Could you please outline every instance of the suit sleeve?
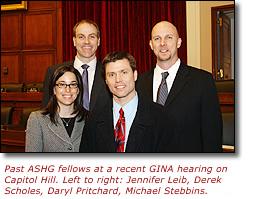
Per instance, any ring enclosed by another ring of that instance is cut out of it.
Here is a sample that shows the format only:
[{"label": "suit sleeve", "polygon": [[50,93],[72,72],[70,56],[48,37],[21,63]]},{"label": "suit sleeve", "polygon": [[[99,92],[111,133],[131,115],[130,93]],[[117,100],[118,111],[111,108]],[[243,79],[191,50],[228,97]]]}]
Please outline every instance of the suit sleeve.
[{"label": "suit sleeve", "polygon": [[203,151],[206,152],[221,152],[222,150],[222,119],[220,107],[218,97],[214,80],[210,74],[206,80],[204,82],[204,88],[202,92],[201,113],[201,125],[202,131],[203,147]]},{"label": "suit sleeve", "polygon": [[41,126],[35,112],[32,112],[29,117],[27,123],[26,132],[26,136],[25,151],[28,152],[42,152],[43,148],[43,139]]},{"label": "suit sleeve", "polygon": [[94,148],[93,150],[94,144],[93,129],[91,129],[93,125],[92,126],[89,118],[85,123],[80,144],[79,152],[94,152]]}]

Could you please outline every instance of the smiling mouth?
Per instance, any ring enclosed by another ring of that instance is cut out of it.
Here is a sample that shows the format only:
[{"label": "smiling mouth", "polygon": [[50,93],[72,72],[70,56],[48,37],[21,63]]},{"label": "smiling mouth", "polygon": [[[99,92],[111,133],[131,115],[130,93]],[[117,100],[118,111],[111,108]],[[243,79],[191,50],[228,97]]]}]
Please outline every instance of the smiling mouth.
[{"label": "smiling mouth", "polygon": [[66,98],[69,99],[73,97],[70,95],[63,95],[62,94],[63,98]]},{"label": "smiling mouth", "polygon": [[92,47],[90,46],[84,46],[81,48],[87,50],[88,49],[92,49]]},{"label": "smiling mouth", "polygon": [[169,51],[167,50],[160,50],[161,53],[165,53]]},{"label": "smiling mouth", "polygon": [[125,87],[126,86],[122,85],[121,86],[117,86],[114,88],[121,89]]}]

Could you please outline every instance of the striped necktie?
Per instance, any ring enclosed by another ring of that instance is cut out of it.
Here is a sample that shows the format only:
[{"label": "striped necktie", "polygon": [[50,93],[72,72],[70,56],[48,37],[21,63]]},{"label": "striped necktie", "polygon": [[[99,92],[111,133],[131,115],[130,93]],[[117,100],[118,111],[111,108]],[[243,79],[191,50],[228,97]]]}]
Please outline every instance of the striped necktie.
[{"label": "striped necktie", "polygon": [[83,90],[84,88],[83,95],[83,105],[86,110],[89,110],[89,93],[88,78],[88,73],[87,68],[88,70],[89,65],[85,64],[81,66],[83,69],[82,80],[83,78]]},{"label": "striped necktie", "polygon": [[163,72],[162,74],[161,72],[162,78],[162,80],[158,89],[157,98],[156,102],[164,106],[165,103],[168,95],[168,91],[166,79],[168,77],[169,73],[167,72]]}]

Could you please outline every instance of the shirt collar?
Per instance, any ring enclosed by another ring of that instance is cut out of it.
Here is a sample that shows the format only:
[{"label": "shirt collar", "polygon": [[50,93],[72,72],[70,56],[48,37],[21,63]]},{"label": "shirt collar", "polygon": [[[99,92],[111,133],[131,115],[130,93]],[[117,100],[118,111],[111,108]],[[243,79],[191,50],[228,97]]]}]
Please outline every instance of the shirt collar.
[{"label": "shirt collar", "polygon": [[[138,103],[138,97],[137,92],[134,97],[127,103],[126,103],[123,107],[119,104],[113,99],[113,110],[114,114],[119,115],[119,111],[121,107],[122,108],[125,114],[127,114],[132,112],[133,109],[134,111],[134,107],[137,107]],[[126,117],[128,116],[124,116]]]},{"label": "shirt collar", "polygon": [[[80,60],[79,59],[77,56],[75,56],[74,65],[75,68],[79,70],[83,70],[83,68],[81,67],[84,63]],[[89,70],[95,70],[97,61],[97,58],[96,57],[88,63],[85,64],[89,65],[88,71]]]},{"label": "shirt collar", "polygon": [[161,73],[165,72],[169,72],[169,74],[176,74],[179,68],[180,64],[180,59],[178,58],[176,62],[174,62],[176,63],[172,65],[168,70],[163,70],[157,63],[154,71],[154,72],[161,75]]}]

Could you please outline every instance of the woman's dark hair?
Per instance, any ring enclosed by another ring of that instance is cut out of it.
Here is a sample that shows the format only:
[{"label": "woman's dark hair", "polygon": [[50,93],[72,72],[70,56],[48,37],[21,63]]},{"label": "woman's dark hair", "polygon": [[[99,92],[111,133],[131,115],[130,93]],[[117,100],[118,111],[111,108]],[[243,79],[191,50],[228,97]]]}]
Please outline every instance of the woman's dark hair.
[{"label": "woman's dark hair", "polygon": [[74,110],[72,114],[74,114],[79,113],[76,115],[80,118],[79,121],[86,119],[87,113],[86,109],[83,106],[83,84],[82,77],[78,70],[76,69],[71,65],[64,65],[57,68],[54,73],[50,80],[49,89],[49,94],[50,98],[48,103],[46,107],[43,110],[42,114],[45,115],[49,114],[51,122],[55,124],[57,124],[56,118],[56,114],[59,107],[56,96],[54,93],[54,88],[56,85],[57,80],[61,77],[64,73],[69,72],[73,73],[76,77],[78,85],[79,92],[74,102]]}]

